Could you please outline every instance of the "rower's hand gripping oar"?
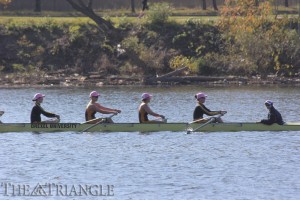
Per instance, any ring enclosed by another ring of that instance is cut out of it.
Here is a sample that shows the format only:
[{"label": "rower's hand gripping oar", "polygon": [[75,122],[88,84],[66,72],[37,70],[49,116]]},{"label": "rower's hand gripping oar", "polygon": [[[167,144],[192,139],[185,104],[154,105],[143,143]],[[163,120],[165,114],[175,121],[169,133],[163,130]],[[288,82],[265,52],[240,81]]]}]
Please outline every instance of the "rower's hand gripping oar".
[{"label": "rower's hand gripping oar", "polygon": [[85,132],[96,126],[104,121],[108,119],[110,119],[114,116],[118,114],[119,113],[113,113],[112,115],[106,118],[104,118],[98,122],[83,130],[80,132]]},{"label": "rower's hand gripping oar", "polygon": [[[202,124],[198,127],[196,129],[188,128],[187,130],[187,134],[189,134],[196,131],[205,126],[217,120],[217,118],[219,118],[225,114],[224,112],[224,114],[220,114],[214,117],[211,117],[206,123]],[[198,121],[194,121],[188,124],[196,123]]]}]

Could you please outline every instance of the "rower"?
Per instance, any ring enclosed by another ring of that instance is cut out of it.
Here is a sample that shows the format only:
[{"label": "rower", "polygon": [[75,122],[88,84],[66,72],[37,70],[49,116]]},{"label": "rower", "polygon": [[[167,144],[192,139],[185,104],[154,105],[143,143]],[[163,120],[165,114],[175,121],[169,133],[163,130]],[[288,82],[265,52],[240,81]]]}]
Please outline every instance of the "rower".
[{"label": "rower", "polygon": [[85,116],[87,123],[95,124],[93,123],[99,123],[99,121],[102,123],[114,123],[111,117],[107,118],[97,118],[96,120],[95,114],[98,112],[104,114],[116,114],[121,113],[121,110],[117,109],[113,109],[102,106],[98,103],[96,103],[100,95],[98,92],[94,91],[92,91],[89,96],[90,98],[91,99],[86,107]]},{"label": "rower", "polygon": [[[31,115],[31,123],[38,123],[42,122],[51,123],[58,123],[60,120],[60,116],[56,114],[45,111],[41,106],[42,101],[43,103],[43,97],[44,99],[45,95],[40,93],[36,93],[33,98],[32,101],[36,102],[35,103],[34,107],[32,108]],[[41,114],[49,118],[57,118],[52,120],[41,121]]]},{"label": "rower", "polygon": [[[0,118],[4,113],[4,111],[0,111]],[[0,122],[1,123],[2,123],[1,119]]]},{"label": "rower", "polygon": [[271,100],[267,100],[266,102],[265,100],[265,105],[266,107],[269,111],[268,115],[268,119],[264,119],[259,122],[267,125],[271,125],[275,123],[280,124],[278,125],[283,125],[284,123],[281,115],[279,111],[274,108],[273,103]]},{"label": "rower", "polygon": [[[195,109],[194,108],[193,118],[194,122],[199,123],[206,123],[210,118],[209,119],[205,118],[203,118],[204,113],[205,114],[209,116],[219,115],[217,114],[223,115],[227,113],[227,111],[212,111],[207,108],[204,104],[207,96],[206,94],[199,92],[201,93],[198,93],[194,96],[197,101],[197,105]],[[215,118],[215,122],[222,123],[223,123],[223,121],[220,116],[219,118]]]},{"label": "rower", "polygon": [[[139,107],[139,122],[142,123],[166,123],[165,116],[158,114],[152,111],[148,104],[149,104],[152,97],[153,96],[147,93],[143,93],[142,96],[142,102]],[[161,118],[161,120],[150,120],[148,119],[148,115],[150,115]]]}]

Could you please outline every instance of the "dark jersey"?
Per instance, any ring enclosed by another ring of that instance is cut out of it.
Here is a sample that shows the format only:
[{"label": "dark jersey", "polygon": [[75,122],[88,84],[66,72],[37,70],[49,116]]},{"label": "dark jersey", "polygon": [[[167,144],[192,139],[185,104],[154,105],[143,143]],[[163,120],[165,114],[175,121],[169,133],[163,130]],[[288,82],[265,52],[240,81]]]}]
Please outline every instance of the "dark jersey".
[{"label": "dark jersey", "polygon": [[272,106],[269,111],[268,115],[268,119],[265,119],[261,120],[261,123],[268,125],[270,125],[276,123],[280,125],[283,125],[284,124],[281,114]]},{"label": "dark jersey", "polygon": [[196,107],[193,114],[193,120],[202,119],[204,114],[209,115],[207,116],[211,116],[219,114],[219,111],[212,111],[205,107],[203,104],[199,103],[197,107],[196,105]]},{"label": "dark jersey", "polygon": [[144,123],[149,121],[148,117],[148,113],[143,109],[142,108],[139,112],[139,121],[140,123]]},{"label": "dark jersey", "polygon": [[41,114],[42,114],[47,117],[56,117],[56,115],[52,113],[45,111],[37,102],[33,108],[32,107],[31,116],[31,123],[37,122],[41,122]]},{"label": "dark jersey", "polygon": [[93,120],[91,119],[96,119],[96,118],[95,114],[96,116],[96,111],[93,111],[89,109],[86,109],[85,113],[85,117],[86,121]]}]

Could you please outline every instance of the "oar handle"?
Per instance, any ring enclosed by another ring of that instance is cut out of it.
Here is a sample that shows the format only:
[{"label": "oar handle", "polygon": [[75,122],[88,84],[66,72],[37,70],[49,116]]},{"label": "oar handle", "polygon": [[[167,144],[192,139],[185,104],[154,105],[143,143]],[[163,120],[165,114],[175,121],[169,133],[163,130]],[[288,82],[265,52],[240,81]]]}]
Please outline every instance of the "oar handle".
[{"label": "oar handle", "polygon": [[109,119],[118,114],[118,112],[116,112],[114,113],[108,117],[106,118],[110,118]]}]

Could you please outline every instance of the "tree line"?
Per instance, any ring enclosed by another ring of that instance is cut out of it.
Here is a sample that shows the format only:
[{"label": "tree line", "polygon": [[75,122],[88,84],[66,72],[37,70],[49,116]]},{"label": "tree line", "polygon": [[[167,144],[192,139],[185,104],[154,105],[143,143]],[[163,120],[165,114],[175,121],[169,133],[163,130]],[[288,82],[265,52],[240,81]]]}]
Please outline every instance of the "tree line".
[{"label": "tree line", "polygon": [[[57,0],[0,0],[0,9],[4,9],[11,10],[32,10],[37,12],[46,11],[69,11],[73,9],[67,1]],[[184,7],[189,8],[198,8],[202,10],[213,9],[218,11],[220,6],[223,6],[226,0],[183,0],[185,1],[179,0],[147,0],[147,3],[151,4],[152,3],[161,3],[163,2],[172,4],[176,8]],[[133,11],[131,12],[136,12],[137,9],[141,9],[143,0],[108,0],[110,1],[104,0],[91,0],[94,10],[111,9],[127,9]],[[298,5],[299,1],[297,0],[274,0],[273,2],[274,6],[283,6],[287,7],[294,6]],[[254,0],[257,6],[262,2],[266,0]],[[80,0],[76,2],[82,2],[86,3],[86,0]],[[10,3],[9,6],[3,6],[8,3]]]},{"label": "tree line", "polygon": [[258,6],[256,0],[226,0],[224,6],[220,8],[220,19],[212,24],[190,19],[183,24],[168,20],[168,16],[172,15],[172,10],[167,3],[152,4],[148,11],[145,24],[123,21],[119,26],[115,26],[108,20],[94,12],[93,0],[86,1],[82,0],[65,0],[76,10],[93,20],[96,24],[85,23],[81,24],[59,24],[49,21],[40,25],[24,24],[17,25],[11,21],[0,26],[0,38],[4,38],[0,50],[3,58],[0,62],[0,67],[5,72],[41,70],[52,71],[60,69],[74,70],[78,73],[86,74],[95,71],[106,74],[142,74],[146,76],[165,73],[185,65],[194,73],[205,75],[234,75],[259,76],[266,77],[270,74],[289,76],[299,75],[300,57],[299,19],[285,17],[281,18],[271,17],[273,9],[271,5],[274,1],[270,0],[263,3],[260,0]]}]

